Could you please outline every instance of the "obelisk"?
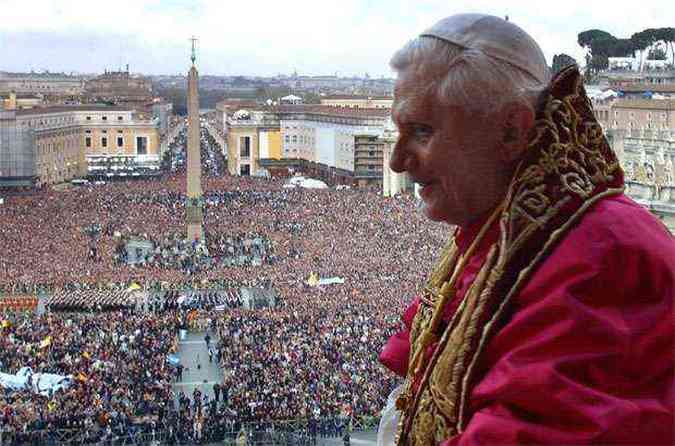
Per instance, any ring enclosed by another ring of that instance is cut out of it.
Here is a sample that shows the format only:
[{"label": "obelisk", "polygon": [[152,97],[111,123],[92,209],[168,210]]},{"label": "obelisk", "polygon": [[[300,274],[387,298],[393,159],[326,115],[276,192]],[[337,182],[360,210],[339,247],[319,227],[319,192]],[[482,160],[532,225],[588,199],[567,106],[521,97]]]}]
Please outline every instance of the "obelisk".
[{"label": "obelisk", "polygon": [[187,239],[191,241],[196,240],[203,240],[204,236],[203,227],[203,221],[201,175],[200,142],[200,129],[198,83],[198,73],[195,66],[196,56],[196,40],[193,36],[191,58],[192,64],[188,76],[188,130],[187,153],[187,187],[186,210]]}]

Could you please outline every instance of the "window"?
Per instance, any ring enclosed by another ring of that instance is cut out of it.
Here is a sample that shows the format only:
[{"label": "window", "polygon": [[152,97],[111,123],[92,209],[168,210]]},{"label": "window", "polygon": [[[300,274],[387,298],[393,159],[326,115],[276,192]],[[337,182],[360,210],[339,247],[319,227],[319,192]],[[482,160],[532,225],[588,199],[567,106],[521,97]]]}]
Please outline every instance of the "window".
[{"label": "window", "polygon": [[136,137],[136,149],[137,147],[136,153],[139,155],[143,155],[147,154],[147,137]]},{"label": "window", "polygon": [[107,130],[102,130],[103,135],[104,134],[107,134]]},{"label": "window", "polygon": [[290,142],[290,138],[289,135],[285,135],[285,139],[284,137],[286,143],[289,143]]},{"label": "window", "polygon": [[107,121],[107,116],[103,116],[102,119],[103,121]]},{"label": "window", "polygon": [[375,168],[375,166],[371,164],[372,165],[368,165],[368,169],[370,170],[374,170]]},{"label": "window", "polygon": [[91,120],[91,116],[86,116],[86,120],[89,121]]},{"label": "window", "polygon": [[124,132],[122,130],[118,130],[117,132],[118,134],[122,134]]},{"label": "window", "polygon": [[297,143],[297,135],[293,135],[292,137],[292,141],[293,143]]},{"label": "window", "polygon": [[85,130],[86,135],[87,134],[91,134],[91,130]]},{"label": "window", "polygon": [[251,138],[247,136],[243,137],[240,137],[240,157],[245,158],[251,157],[250,156],[250,142]]},{"label": "window", "polygon": [[369,154],[370,157],[374,157],[375,156],[375,152],[374,151],[370,151]]},{"label": "window", "polygon": [[245,176],[249,176],[250,174],[250,165],[246,164],[247,165],[242,165],[240,168],[240,175]]},{"label": "window", "polygon": [[118,116],[117,119],[119,121],[123,121],[123,117],[122,116]]},{"label": "window", "polygon": [[123,137],[117,137],[117,147],[119,148],[123,147],[124,143]]},{"label": "window", "polygon": [[107,146],[107,137],[102,137],[101,140],[101,146],[104,148],[108,147]]}]

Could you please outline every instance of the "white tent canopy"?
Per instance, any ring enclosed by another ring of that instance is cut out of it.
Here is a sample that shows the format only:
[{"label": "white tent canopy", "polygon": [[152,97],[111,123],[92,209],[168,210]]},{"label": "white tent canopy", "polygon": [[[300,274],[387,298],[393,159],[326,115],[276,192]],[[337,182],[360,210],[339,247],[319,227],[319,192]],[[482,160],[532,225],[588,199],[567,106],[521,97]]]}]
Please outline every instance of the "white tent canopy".
[{"label": "white tent canopy", "polygon": [[306,178],[302,176],[297,176],[290,179],[288,183],[284,187],[288,188],[295,187],[301,187],[311,189],[324,189],[328,188],[327,184],[322,181],[310,178]]},{"label": "white tent canopy", "polygon": [[3,373],[0,373],[0,386],[12,390],[22,390],[27,389],[32,390],[33,393],[37,393],[46,396],[61,389],[69,387],[73,380],[72,376],[64,376],[55,374],[43,373],[33,373],[31,367],[22,367],[15,375]]},{"label": "white tent canopy", "polygon": [[302,98],[292,94],[291,94],[281,98],[282,101],[298,101],[302,100]]},{"label": "white tent canopy", "polygon": [[611,89],[608,89],[599,94],[598,97],[601,99],[607,99],[611,97],[615,97],[618,96],[618,93]]}]

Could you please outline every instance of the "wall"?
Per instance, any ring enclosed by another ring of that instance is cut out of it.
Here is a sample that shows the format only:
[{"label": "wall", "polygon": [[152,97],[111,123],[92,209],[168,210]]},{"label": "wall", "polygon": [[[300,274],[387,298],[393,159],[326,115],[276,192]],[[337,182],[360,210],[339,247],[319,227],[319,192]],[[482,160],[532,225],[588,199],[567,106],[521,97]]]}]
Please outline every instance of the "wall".
[{"label": "wall", "polygon": [[[250,175],[257,175],[259,168],[257,161],[260,157],[260,153],[258,133],[258,128],[255,126],[243,125],[241,126],[231,126],[227,135],[228,157],[228,170],[231,175],[240,175],[241,167],[246,165],[250,165]],[[250,144],[250,156],[247,158],[242,158],[240,155],[242,137],[248,137],[251,139]]]},{"label": "wall", "polygon": [[0,185],[10,186],[16,182],[20,182],[26,186],[32,185],[32,179],[37,176],[36,154],[34,130],[22,128],[17,124],[15,111],[4,111],[0,110]]}]

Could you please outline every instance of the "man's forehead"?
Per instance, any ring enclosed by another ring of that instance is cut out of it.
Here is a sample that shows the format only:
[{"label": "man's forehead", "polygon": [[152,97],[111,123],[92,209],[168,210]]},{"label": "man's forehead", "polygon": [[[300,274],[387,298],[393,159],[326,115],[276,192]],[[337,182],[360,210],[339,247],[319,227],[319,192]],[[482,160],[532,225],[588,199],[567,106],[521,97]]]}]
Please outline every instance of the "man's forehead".
[{"label": "man's forehead", "polygon": [[431,105],[432,106],[430,93],[432,88],[431,80],[427,78],[421,78],[415,75],[408,75],[400,73],[394,87],[394,102],[392,111],[395,116],[402,120],[403,117],[412,113],[419,114],[430,110]]}]

